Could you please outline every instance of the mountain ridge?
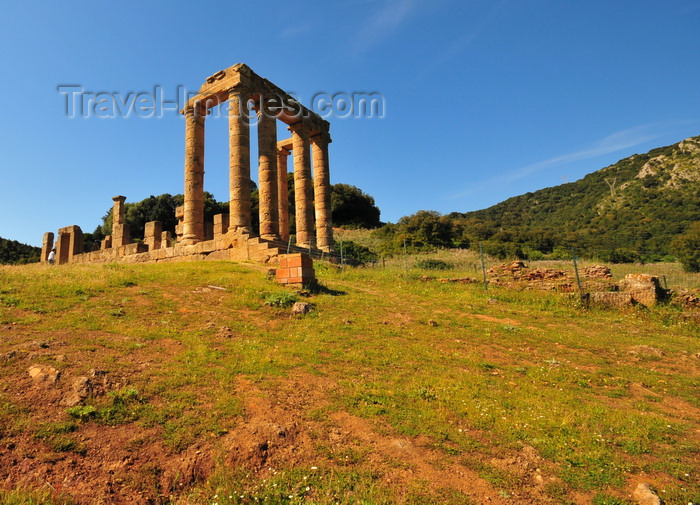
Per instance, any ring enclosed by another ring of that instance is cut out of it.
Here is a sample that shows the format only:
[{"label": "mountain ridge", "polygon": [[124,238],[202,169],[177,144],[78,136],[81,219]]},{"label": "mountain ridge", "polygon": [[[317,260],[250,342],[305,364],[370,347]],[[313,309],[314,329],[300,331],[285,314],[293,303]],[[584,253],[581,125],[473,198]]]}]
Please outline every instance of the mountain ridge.
[{"label": "mountain ridge", "polygon": [[[448,216],[464,221],[466,235],[492,246],[496,243],[511,244],[511,249],[523,248],[547,254],[559,247],[572,247],[589,253],[622,249],[636,252],[642,256],[662,256],[670,252],[670,241],[690,228],[691,223],[700,220],[700,136],[694,136],[671,145],[653,149],[646,153],[633,155],[589,174],[576,181],[535,191],[512,197],[485,209],[464,213],[454,212]],[[533,235],[540,236],[539,245]]]}]

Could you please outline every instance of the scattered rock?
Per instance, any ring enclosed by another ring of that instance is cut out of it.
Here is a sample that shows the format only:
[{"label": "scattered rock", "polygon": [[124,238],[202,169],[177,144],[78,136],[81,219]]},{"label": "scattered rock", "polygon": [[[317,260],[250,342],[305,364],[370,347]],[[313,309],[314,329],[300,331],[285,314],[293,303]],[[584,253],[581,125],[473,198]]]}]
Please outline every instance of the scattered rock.
[{"label": "scattered rock", "polygon": [[49,366],[36,365],[36,364],[29,367],[28,372],[32,379],[35,384],[54,384],[58,379],[60,375],[60,372],[54,368]]},{"label": "scattered rock", "polygon": [[695,290],[682,290],[673,294],[673,299],[678,303],[685,309],[695,309],[700,308],[700,297]]},{"label": "scattered rock", "polygon": [[609,279],[613,277],[612,276],[610,268],[606,266],[600,265],[587,266],[589,267],[584,268],[584,277],[595,278]]},{"label": "scattered rock", "polygon": [[624,279],[620,281],[619,285],[622,291],[630,293],[634,302],[647,306],[655,305],[664,295],[664,291],[660,286],[658,277],[647,274],[627,274]]},{"label": "scattered rock", "polygon": [[646,345],[638,345],[632,347],[628,352],[633,355],[649,356],[660,357],[664,356],[665,354],[662,350]]},{"label": "scattered rock", "polygon": [[296,302],[292,307],[292,315],[303,315],[308,313],[313,310],[313,305],[305,302]]},{"label": "scattered rock", "polygon": [[633,498],[636,499],[639,505],[661,505],[661,501],[659,497],[651,490],[648,484],[644,483],[639,483],[633,493]]},{"label": "scattered rock", "polygon": [[2,362],[6,362],[12,359],[16,356],[16,352],[14,351],[9,351],[0,355],[0,363]]},{"label": "scattered rock", "polygon": [[71,385],[71,389],[64,397],[61,401],[61,404],[70,407],[80,404],[90,393],[92,384],[89,378],[85,376],[82,376],[75,379]]},{"label": "scattered rock", "polygon": [[439,282],[444,283],[456,283],[469,284],[477,283],[481,282],[477,280],[472,278],[466,277],[462,278],[443,278],[437,279]]},{"label": "scattered rock", "polygon": [[218,330],[216,334],[216,337],[221,338],[231,338],[235,335],[234,334],[233,330],[229,327],[225,326],[221,326]]},{"label": "scattered rock", "polygon": [[437,327],[438,325],[438,323],[437,322],[433,320],[429,320],[428,323],[429,326],[433,327]]},{"label": "scattered rock", "polygon": [[621,292],[593,292],[589,294],[589,299],[592,303],[612,307],[620,307],[618,308],[630,307],[635,304],[631,293]]}]

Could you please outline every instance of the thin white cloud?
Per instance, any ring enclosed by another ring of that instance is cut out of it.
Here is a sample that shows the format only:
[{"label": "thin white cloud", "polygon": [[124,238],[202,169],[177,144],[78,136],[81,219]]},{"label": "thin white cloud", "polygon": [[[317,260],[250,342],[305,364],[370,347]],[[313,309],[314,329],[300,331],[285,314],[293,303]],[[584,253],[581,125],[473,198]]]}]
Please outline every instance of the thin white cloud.
[{"label": "thin white cloud", "polygon": [[354,44],[357,51],[365,51],[393,35],[408,18],[415,9],[417,5],[416,0],[383,0],[380,7],[366,19],[362,26],[356,32]]},{"label": "thin white cloud", "polygon": [[497,18],[498,14],[509,0],[501,0],[491,9],[485,17],[478,22],[476,26],[454,42],[437,58],[437,62],[443,63],[454,57],[465,50],[483,33],[490,27]]},{"label": "thin white cloud", "polygon": [[633,147],[663,136],[667,127],[681,123],[682,122],[665,122],[637,126],[616,132],[601,139],[584,149],[551,158],[531,164],[506,172],[499,176],[476,184],[468,190],[447,197],[447,199],[454,199],[477,193],[495,185],[507,184],[525,178],[550,167],[565,165],[571,163],[594,158]]}]

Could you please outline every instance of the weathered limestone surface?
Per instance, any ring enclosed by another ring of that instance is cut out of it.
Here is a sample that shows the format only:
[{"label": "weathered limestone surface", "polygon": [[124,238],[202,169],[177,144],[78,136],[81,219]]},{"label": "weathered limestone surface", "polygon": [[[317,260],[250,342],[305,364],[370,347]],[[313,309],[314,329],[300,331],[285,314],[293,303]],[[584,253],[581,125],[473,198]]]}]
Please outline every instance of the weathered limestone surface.
[{"label": "weathered limestone surface", "polygon": [[277,145],[276,122],[274,117],[270,117],[262,104],[258,114],[258,149],[259,157],[258,168],[259,210],[260,234],[261,238],[272,240],[279,239],[278,198],[277,153]]},{"label": "weathered limestone surface", "polygon": [[83,233],[79,226],[74,225],[59,229],[58,233],[56,261],[59,264],[64,264],[73,262],[76,255],[80,255],[83,251]]},{"label": "weathered limestone surface", "polygon": [[172,237],[172,233],[169,231],[163,231],[161,235],[161,249],[164,249],[171,246],[171,242],[173,241]]},{"label": "weathered limestone surface", "polygon": [[229,206],[230,226],[244,230],[250,230],[251,226],[250,177],[250,145],[248,117],[249,113],[248,104],[248,91],[238,86],[231,89],[228,96],[229,102],[229,142],[230,146],[229,175],[229,181],[230,201]]},{"label": "weathered limestone surface", "polygon": [[288,157],[291,152],[291,139],[284,141],[278,142],[277,151],[278,189],[278,205],[279,227],[280,238],[284,241],[289,241],[289,219],[288,188]]},{"label": "weathered limestone surface", "polygon": [[195,103],[191,106],[188,106],[185,111],[186,135],[185,142],[185,173],[183,234],[182,241],[186,243],[195,243],[204,239],[204,120],[207,112],[203,108],[203,104]]},{"label": "weathered limestone surface", "polygon": [[112,235],[107,235],[101,242],[101,246],[100,248],[101,250],[108,249],[112,247]]},{"label": "weathered limestone surface", "polygon": [[125,210],[124,203],[127,197],[119,195],[112,198],[114,202],[113,207],[112,236],[112,242],[113,246],[118,247],[131,243],[129,225],[125,223]]},{"label": "weathered limestone surface", "polygon": [[214,215],[213,232],[213,238],[216,239],[222,235],[228,232],[230,220],[229,219],[229,214],[218,214]]},{"label": "weathered limestone surface", "polygon": [[621,290],[630,294],[634,302],[648,307],[656,304],[662,297],[664,292],[660,286],[658,277],[647,274],[627,274],[623,280],[619,283]]},{"label": "weathered limestone surface", "polygon": [[314,187],[314,196],[316,216],[316,231],[318,248],[329,253],[332,250],[333,242],[331,212],[331,190],[328,151],[329,136],[320,134],[311,138],[313,149]]},{"label": "weathered limestone surface", "polygon": [[144,244],[148,246],[148,250],[153,250],[161,248],[162,233],[162,224],[159,220],[145,223],[144,240]]},{"label": "weathered limestone surface", "polygon": [[54,235],[52,232],[48,232],[43,235],[42,245],[41,262],[48,262],[48,256],[50,252],[53,248],[54,242]]},{"label": "weathered limestone surface", "polygon": [[307,128],[302,124],[298,123],[290,127],[292,132],[294,163],[294,178],[296,221],[296,245],[306,248],[315,246],[314,219],[312,206],[313,198],[313,192],[311,174],[309,136]]}]

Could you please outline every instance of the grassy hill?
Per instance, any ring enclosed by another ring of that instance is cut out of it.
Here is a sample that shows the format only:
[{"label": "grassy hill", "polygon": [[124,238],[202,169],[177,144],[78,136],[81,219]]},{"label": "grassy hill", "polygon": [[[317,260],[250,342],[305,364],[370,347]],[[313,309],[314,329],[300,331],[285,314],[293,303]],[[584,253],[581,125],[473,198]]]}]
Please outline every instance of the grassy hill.
[{"label": "grassy hill", "polygon": [[[0,266],[0,492],[0,504],[141,503],[180,504],[284,503],[531,504],[536,503],[625,504],[638,482],[648,482],[670,504],[700,502],[698,483],[700,444],[700,345],[698,327],[673,305],[623,311],[582,308],[562,295],[472,284],[425,282],[413,262],[388,263],[385,268],[343,269],[316,263],[322,290],[302,296],[275,285],[260,265],[208,262],[137,265]],[[471,276],[478,258],[462,250],[445,277]],[[296,298],[316,306],[310,314],[293,317],[287,305]],[[684,274],[695,287],[700,274]]]},{"label": "grassy hill", "polygon": [[633,253],[647,259],[659,259],[670,252],[669,246],[672,239],[687,230],[692,222],[700,221],[700,137],[692,137],[677,144],[652,150],[647,153],[632,156],[586,176],[578,181],[514,197],[489,208],[464,214],[456,213],[450,215],[466,222],[466,234],[473,239],[488,241],[490,245],[501,244],[519,245],[523,250],[549,253],[558,247],[565,248],[574,247],[582,254],[610,259],[611,251],[618,250],[618,254]]},{"label": "grassy hill", "polygon": [[0,264],[9,264],[38,262],[40,258],[41,248],[23,244],[15,240],[10,240],[0,237]]}]

